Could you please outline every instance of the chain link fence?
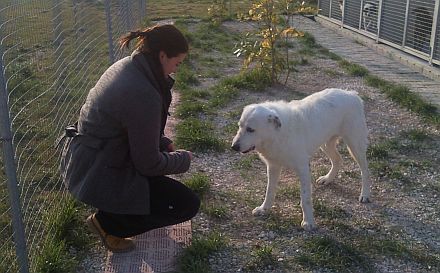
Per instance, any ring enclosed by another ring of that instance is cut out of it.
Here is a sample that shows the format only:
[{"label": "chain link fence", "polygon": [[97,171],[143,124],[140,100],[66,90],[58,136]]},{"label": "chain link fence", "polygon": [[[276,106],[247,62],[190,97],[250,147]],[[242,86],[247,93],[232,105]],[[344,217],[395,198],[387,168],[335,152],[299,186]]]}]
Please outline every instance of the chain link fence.
[{"label": "chain link fence", "polygon": [[46,246],[44,242],[55,228],[55,219],[65,205],[67,196],[58,172],[59,154],[53,145],[65,126],[74,122],[89,90],[109,65],[127,53],[118,50],[116,42],[121,35],[144,24],[143,20],[146,16],[146,0],[1,0],[0,5],[0,138],[1,145],[0,170],[0,272],[37,272],[36,261]]}]

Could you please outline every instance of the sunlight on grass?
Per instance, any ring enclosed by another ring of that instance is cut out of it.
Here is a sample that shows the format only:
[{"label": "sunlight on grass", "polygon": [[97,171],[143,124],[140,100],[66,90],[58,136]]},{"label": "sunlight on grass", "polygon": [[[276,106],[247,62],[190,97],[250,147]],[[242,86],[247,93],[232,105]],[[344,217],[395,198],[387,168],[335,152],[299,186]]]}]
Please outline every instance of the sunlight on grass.
[{"label": "sunlight on grass", "polygon": [[178,260],[179,272],[186,273],[203,273],[210,272],[209,260],[208,259],[210,255],[227,247],[228,242],[226,238],[221,234],[217,232],[210,232],[209,234],[202,236],[197,237],[193,240],[191,245],[185,249],[183,253]]},{"label": "sunlight on grass", "polygon": [[201,197],[206,194],[209,190],[210,186],[210,179],[207,175],[199,173],[195,173],[190,177],[184,180],[183,183]]}]

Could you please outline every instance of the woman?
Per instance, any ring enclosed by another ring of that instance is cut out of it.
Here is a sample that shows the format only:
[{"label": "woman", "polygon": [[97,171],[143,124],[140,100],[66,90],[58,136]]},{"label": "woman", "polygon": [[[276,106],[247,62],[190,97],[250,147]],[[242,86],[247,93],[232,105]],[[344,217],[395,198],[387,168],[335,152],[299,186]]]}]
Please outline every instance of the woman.
[{"label": "woman", "polygon": [[172,25],[160,25],[140,31],[132,32],[119,40],[122,47],[128,47],[131,41],[137,39],[136,48],[131,55],[118,61],[109,67],[90,91],[85,103],[81,109],[77,125],[66,129],[68,140],[64,145],[61,163],[61,169],[64,181],[69,191],[79,200],[97,208],[97,212],[88,217],[87,222],[89,228],[100,236],[105,246],[113,252],[123,252],[133,250],[135,245],[131,237],[153,229],[183,222],[193,218],[198,211],[201,202],[192,191],[181,183],[164,175],[183,173],[189,169],[193,153],[183,150],[175,150],[172,141],[163,134],[171,101],[171,88],[174,82],[169,75],[175,72],[188,53],[188,43],[180,31]]}]

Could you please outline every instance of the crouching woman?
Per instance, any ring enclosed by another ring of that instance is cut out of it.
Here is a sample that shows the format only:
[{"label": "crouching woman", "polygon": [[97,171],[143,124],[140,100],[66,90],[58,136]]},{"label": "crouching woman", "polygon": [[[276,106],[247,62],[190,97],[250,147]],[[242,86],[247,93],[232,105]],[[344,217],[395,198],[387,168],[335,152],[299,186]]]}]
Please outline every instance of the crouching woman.
[{"label": "crouching woman", "polygon": [[188,43],[180,31],[174,25],[159,25],[130,33],[120,39],[121,47],[129,47],[130,42],[136,39],[136,47],[132,54],[116,62],[107,69],[90,91],[84,104],[81,109],[77,124],[66,129],[61,160],[61,171],[63,179],[70,193],[79,200],[96,208],[97,212],[90,215],[86,221],[91,230],[99,235],[104,245],[113,252],[126,252],[135,248],[135,243],[131,237],[154,229],[187,221],[197,214],[201,202],[194,192],[181,183],[166,175],[184,173],[189,169],[192,158],[192,152],[184,150],[175,150],[173,143],[164,133],[169,109],[172,98],[171,91],[173,80],[169,75],[175,72],[188,53]]}]

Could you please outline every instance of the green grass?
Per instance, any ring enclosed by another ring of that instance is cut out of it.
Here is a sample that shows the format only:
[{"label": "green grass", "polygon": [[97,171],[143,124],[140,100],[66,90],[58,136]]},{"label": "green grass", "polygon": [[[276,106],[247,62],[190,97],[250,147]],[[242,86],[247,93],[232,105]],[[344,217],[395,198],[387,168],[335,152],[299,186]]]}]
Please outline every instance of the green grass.
[{"label": "green grass", "polygon": [[271,81],[270,76],[266,71],[259,69],[251,69],[253,70],[246,71],[234,76],[224,79],[221,84],[224,85],[229,85],[239,89],[244,89],[252,91],[264,91],[266,87],[271,86]]},{"label": "green grass", "polygon": [[272,268],[276,267],[277,262],[273,246],[269,245],[264,245],[260,246],[257,246],[252,249],[251,254],[251,259],[247,262],[245,266],[245,270],[248,272],[254,272],[258,271],[263,270],[269,266]]},{"label": "green grass", "polygon": [[280,212],[274,209],[267,215],[262,219],[263,223],[267,230],[273,231],[283,235],[284,234],[288,234],[295,230],[300,230],[300,225],[302,218],[302,213],[292,213],[288,216],[284,215]]},{"label": "green grass", "polygon": [[239,90],[231,85],[217,85],[212,88],[212,96],[209,102],[210,103],[210,107],[217,108],[223,107],[225,106],[231,101],[239,95]]},{"label": "green grass", "polygon": [[[214,1],[210,0],[169,0],[171,1],[163,0],[150,0],[147,5],[148,13],[152,20],[156,20],[168,18],[201,18],[205,20],[209,19],[208,9]],[[242,12],[247,9],[250,5],[249,1],[241,0],[236,1],[232,0],[230,4],[231,4],[231,10],[229,10],[229,3],[227,3],[228,11],[234,18],[238,12]]]},{"label": "green grass", "polygon": [[209,256],[227,247],[228,242],[226,238],[221,234],[217,232],[211,232],[204,236],[196,237],[193,241],[191,245],[185,249],[182,255],[178,258],[178,262],[179,272],[184,273],[206,273],[211,272],[209,264]]},{"label": "green grass", "polygon": [[194,173],[196,174],[192,174],[192,176],[184,180],[183,183],[191,189],[197,194],[201,197],[205,195],[209,190],[210,186],[210,179],[207,175],[199,173]]},{"label": "green grass", "polygon": [[317,236],[315,237],[311,237],[304,241],[301,252],[295,259],[298,263],[306,268],[314,269],[323,268],[342,273],[349,272],[363,272],[367,273],[372,272],[376,272],[370,260],[352,246],[332,237],[326,236]]},{"label": "green grass", "polygon": [[403,132],[402,135],[402,137],[407,138],[412,141],[419,142],[430,140],[431,138],[425,130],[417,129],[411,129],[411,130]]},{"label": "green grass", "polygon": [[253,154],[248,156],[242,157],[240,159],[235,165],[236,168],[240,170],[247,170],[245,171],[253,170],[254,167],[256,162],[260,160],[257,154]]},{"label": "green grass", "polygon": [[315,201],[314,202],[314,210],[317,218],[323,218],[327,220],[335,221],[339,220],[346,219],[350,216],[349,215],[345,210],[338,206],[332,205],[333,206],[326,205],[323,201],[317,200]]},{"label": "green grass", "polygon": [[198,101],[186,101],[188,102],[184,102],[177,108],[176,113],[179,118],[184,119],[192,117],[192,118],[196,118],[198,117],[202,114],[207,114],[210,110],[209,106],[205,103]]},{"label": "green grass", "polygon": [[176,137],[175,141],[177,146],[194,152],[215,151],[219,152],[224,151],[227,145],[224,141],[217,137],[214,132],[214,127],[212,123],[208,121],[202,121],[199,119],[191,118],[187,118],[179,123],[176,127]]},{"label": "green grass", "polygon": [[195,73],[194,74],[194,70],[191,66],[186,60],[182,65],[179,66],[178,74],[177,72],[176,75],[176,79],[175,77],[176,83],[176,87],[182,89],[186,88],[189,85],[198,85],[199,81]]},{"label": "green grass", "polygon": [[429,122],[436,125],[440,125],[440,113],[438,108],[421,97],[419,94],[413,92],[406,86],[387,81],[375,75],[371,75],[367,69],[359,65],[343,60],[339,61],[339,65],[351,75],[354,76],[363,77],[366,84],[373,87],[377,88],[387,96],[387,97],[405,107],[411,111],[418,114]]},{"label": "green grass", "polygon": [[59,241],[51,238],[47,238],[44,244],[42,251],[36,257],[36,268],[37,272],[46,273],[55,273],[64,272],[69,273],[69,272],[73,273],[77,262],[69,253],[67,249],[65,241]]},{"label": "green grass", "polygon": [[44,216],[45,220],[44,222],[47,232],[44,237],[44,241],[42,249],[35,257],[35,267],[38,272],[46,273],[67,272],[74,272],[79,262],[78,257],[72,256],[69,252],[71,248],[84,251],[89,243],[90,238],[86,235],[86,231],[83,223],[79,218],[80,215],[79,210],[84,210],[84,206],[77,203],[71,198],[60,197],[61,203],[57,206],[53,206]]},{"label": "green grass", "polygon": [[370,159],[385,159],[389,157],[389,150],[390,152],[389,146],[385,143],[377,143],[379,144],[374,144],[369,146],[367,150],[367,157]]},{"label": "green grass", "polygon": [[340,62],[339,60],[339,65],[345,70],[352,76],[363,77],[367,75],[368,75],[369,71],[365,68],[359,65],[352,63],[349,62],[345,60],[341,60]]},{"label": "green grass", "polygon": [[281,185],[277,193],[277,196],[280,198],[291,201],[300,197],[300,188],[298,184],[293,184],[295,185]]},{"label": "green grass", "polygon": [[220,204],[211,204],[209,205],[204,205],[201,210],[209,216],[209,217],[217,219],[226,219],[226,218],[228,214],[228,209]]}]

